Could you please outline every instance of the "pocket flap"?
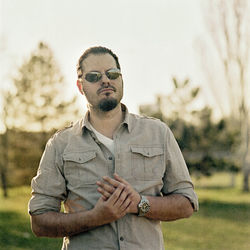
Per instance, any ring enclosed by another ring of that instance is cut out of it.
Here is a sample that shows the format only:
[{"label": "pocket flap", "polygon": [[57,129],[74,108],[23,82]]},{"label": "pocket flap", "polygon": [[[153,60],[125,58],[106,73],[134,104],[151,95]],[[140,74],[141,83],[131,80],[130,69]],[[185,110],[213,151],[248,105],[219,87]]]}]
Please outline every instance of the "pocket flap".
[{"label": "pocket flap", "polygon": [[137,153],[142,155],[146,157],[151,157],[159,155],[162,155],[163,153],[163,148],[161,147],[153,147],[155,146],[149,147],[139,146],[131,145],[131,150],[133,153]]},{"label": "pocket flap", "polygon": [[64,161],[70,161],[80,163],[84,163],[96,157],[96,152],[94,151],[88,151],[86,152],[68,152],[63,154],[63,157]]}]

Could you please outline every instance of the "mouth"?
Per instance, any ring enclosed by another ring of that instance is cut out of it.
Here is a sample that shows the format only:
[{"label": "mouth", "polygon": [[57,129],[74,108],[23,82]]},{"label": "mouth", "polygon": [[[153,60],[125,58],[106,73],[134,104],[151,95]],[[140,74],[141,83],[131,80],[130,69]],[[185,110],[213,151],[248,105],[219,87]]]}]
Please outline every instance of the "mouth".
[{"label": "mouth", "polygon": [[115,92],[116,92],[116,89],[112,87],[107,87],[109,88],[102,88],[97,91],[98,94],[104,93]]}]

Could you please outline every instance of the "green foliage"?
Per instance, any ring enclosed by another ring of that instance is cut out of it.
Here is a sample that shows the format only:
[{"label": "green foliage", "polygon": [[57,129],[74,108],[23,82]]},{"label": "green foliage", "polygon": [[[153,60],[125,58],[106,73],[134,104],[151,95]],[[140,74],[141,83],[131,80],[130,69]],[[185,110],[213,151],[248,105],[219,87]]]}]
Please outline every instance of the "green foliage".
[{"label": "green foliage", "polygon": [[7,106],[8,116],[7,118],[8,122],[7,126],[18,128],[22,130],[48,131],[54,128],[68,120],[73,118],[77,114],[77,110],[74,105],[76,98],[70,99],[65,97],[66,95],[66,86],[64,82],[63,77],[56,62],[52,51],[47,44],[40,42],[36,50],[33,51],[28,59],[24,61],[22,65],[20,66],[16,75],[13,79],[13,88],[9,91],[8,96],[11,105],[6,104]]},{"label": "green foliage", "polygon": [[192,87],[189,80],[187,79],[182,82],[178,82],[175,77],[173,79],[174,91],[168,96],[162,96],[158,95],[156,103],[153,105],[145,105],[140,107],[140,112],[143,114],[155,117],[160,119],[168,125],[173,132],[178,143],[183,153],[190,172],[195,173],[198,178],[202,175],[209,176],[218,171],[222,171],[237,172],[239,169],[238,163],[232,157],[239,144],[239,138],[240,132],[232,123],[228,118],[223,118],[218,121],[213,121],[212,116],[212,111],[210,108],[206,107],[201,110],[191,110],[186,107],[191,106],[191,105],[199,93],[199,87]]},{"label": "green foliage", "polygon": [[[13,130],[8,130],[8,137],[9,145],[11,145],[8,150],[8,170],[7,174],[8,184],[9,187],[24,185],[28,185],[31,183],[31,179],[35,176],[44,147],[43,142],[48,140],[53,132],[48,133],[36,132],[29,132]],[[0,139],[4,135],[0,135]]]},{"label": "green foliage", "polygon": [[200,174],[209,176],[216,171],[223,171],[238,172],[239,167],[233,159],[232,155],[235,151],[239,142],[239,130],[232,128],[229,120],[222,119],[217,122],[212,121],[211,114],[212,116],[212,111],[207,108],[202,109],[204,110],[193,112],[193,116],[194,120],[198,121],[198,124],[194,124],[187,122],[180,118],[176,119],[166,119],[166,122],[174,133],[180,147],[183,152],[190,171],[196,173],[198,177]]},{"label": "green foliage", "polygon": [[[7,192],[6,187],[9,185],[18,185],[29,184],[32,176],[34,176],[40,158],[49,134],[56,128],[60,128],[72,121],[79,115],[79,108],[76,107],[76,97],[66,97],[66,85],[52,51],[47,44],[40,42],[38,46],[22,64],[18,69],[16,74],[13,78],[13,85],[9,90],[4,92],[2,96],[3,102],[3,110],[0,111],[2,124],[5,128],[5,133],[0,136],[0,171],[2,188]],[[37,133],[29,133],[26,131],[34,131]]]}]

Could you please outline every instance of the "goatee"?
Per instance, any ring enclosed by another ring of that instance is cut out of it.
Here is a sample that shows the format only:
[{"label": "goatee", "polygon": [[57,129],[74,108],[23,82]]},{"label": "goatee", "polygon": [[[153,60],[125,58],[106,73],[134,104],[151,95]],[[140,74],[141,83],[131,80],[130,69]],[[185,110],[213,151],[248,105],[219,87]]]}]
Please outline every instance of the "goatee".
[{"label": "goatee", "polygon": [[118,104],[118,101],[117,100],[113,98],[108,98],[110,99],[102,99],[98,105],[98,106],[100,110],[105,112],[113,110]]}]

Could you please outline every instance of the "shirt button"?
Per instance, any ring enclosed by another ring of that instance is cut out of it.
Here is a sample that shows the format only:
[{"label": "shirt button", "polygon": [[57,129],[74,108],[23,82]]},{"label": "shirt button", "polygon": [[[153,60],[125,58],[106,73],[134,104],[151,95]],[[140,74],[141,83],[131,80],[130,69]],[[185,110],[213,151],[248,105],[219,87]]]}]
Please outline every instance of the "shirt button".
[{"label": "shirt button", "polygon": [[111,160],[113,159],[112,156],[109,156],[108,159]]},{"label": "shirt button", "polygon": [[120,241],[124,241],[124,239],[121,235],[120,240]]}]

